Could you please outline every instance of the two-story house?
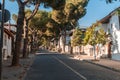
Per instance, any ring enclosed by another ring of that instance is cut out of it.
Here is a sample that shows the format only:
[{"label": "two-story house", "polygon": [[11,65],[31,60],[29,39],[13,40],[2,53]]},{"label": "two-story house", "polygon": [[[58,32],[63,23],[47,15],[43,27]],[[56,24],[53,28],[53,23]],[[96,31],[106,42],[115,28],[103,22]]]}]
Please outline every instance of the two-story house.
[{"label": "two-story house", "polygon": [[14,45],[15,38],[16,26],[17,25],[11,24],[4,24],[4,28],[3,39],[3,59],[6,60],[7,58],[12,56],[13,49]]},{"label": "two-story house", "polygon": [[[111,49],[111,55],[112,59],[119,60],[120,60],[120,7],[116,9],[110,13],[102,19],[100,21],[102,24],[102,26],[101,26],[105,31],[107,34],[110,34],[110,37],[108,37],[111,42],[112,42]],[[108,48],[109,50],[110,46],[106,46],[106,49],[105,54],[109,54]]]},{"label": "two-story house", "polygon": [[[71,50],[70,41],[71,40],[71,34],[72,34],[72,31],[66,31],[66,33],[65,33],[66,35],[65,36],[62,33],[58,42],[58,46],[57,47],[58,47],[58,49],[60,50],[60,52],[62,52],[62,53],[70,53]],[[65,38],[64,38],[65,37]],[[64,41],[65,40],[65,41]]]}]

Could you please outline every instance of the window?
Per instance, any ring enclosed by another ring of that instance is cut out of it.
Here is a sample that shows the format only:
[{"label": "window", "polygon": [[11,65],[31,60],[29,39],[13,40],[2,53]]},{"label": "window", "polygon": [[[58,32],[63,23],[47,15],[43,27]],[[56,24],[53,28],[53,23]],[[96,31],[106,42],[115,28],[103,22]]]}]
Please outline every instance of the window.
[{"label": "window", "polygon": [[111,24],[111,29],[113,29],[113,24]]},{"label": "window", "polygon": [[108,28],[108,35],[110,32],[110,28]]}]

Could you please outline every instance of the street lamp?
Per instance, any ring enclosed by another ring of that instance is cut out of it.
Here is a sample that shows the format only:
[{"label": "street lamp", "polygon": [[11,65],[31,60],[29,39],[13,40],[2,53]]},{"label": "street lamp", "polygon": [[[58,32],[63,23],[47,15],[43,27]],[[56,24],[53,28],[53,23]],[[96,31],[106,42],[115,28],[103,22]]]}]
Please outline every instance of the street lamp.
[{"label": "street lamp", "polygon": [[1,9],[1,2],[0,4],[0,11]]},{"label": "street lamp", "polygon": [[3,32],[4,20],[4,4],[5,0],[2,0],[1,3],[1,16],[2,14],[1,19],[0,24],[1,22],[0,29],[0,80],[2,80],[2,53],[3,41]]},{"label": "street lamp", "polygon": [[2,54],[3,42],[3,38],[4,26],[4,22],[7,22],[10,18],[10,12],[8,10],[4,9],[5,0],[2,0],[0,4],[0,80],[3,78],[1,78],[2,76]]}]

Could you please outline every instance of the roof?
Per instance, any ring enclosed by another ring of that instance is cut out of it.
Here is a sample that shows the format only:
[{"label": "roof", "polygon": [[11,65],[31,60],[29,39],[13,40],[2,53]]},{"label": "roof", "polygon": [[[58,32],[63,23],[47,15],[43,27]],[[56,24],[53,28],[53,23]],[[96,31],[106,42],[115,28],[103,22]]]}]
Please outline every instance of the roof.
[{"label": "roof", "polygon": [[80,28],[81,31],[84,32],[86,31],[86,28]]},{"label": "roof", "polygon": [[4,28],[4,32],[9,35],[9,36],[13,38],[14,36],[13,37],[14,34],[10,31],[8,29]]},{"label": "roof", "polygon": [[14,34],[16,33],[16,29],[17,25],[15,24],[4,24],[4,28],[7,29]]},{"label": "roof", "polygon": [[111,18],[111,16],[115,14],[115,10],[116,12],[119,8],[120,10],[120,7],[117,8],[111,12],[106,16],[100,20],[99,21],[99,22],[104,23],[108,23],[110,18]]},{"label": "roof", "polygon": [[17,27],[17,25],[15,24],[4,24],[4,26],[13,26]]}]

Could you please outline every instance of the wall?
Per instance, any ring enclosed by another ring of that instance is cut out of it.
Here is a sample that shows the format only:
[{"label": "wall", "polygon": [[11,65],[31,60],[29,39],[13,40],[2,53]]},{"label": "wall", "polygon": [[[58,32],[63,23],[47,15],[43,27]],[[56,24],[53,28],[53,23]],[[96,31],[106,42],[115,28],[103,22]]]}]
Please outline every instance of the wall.
[{"label": "wall", "polygon": [[12,38],[9,36],[4,32],[3,37],[3,59],[6,60],[9,55],[10,58],[11,54],[12,46],[11,41],[12,43]]},{"label": "wall", "polygon": [[110,28],[110,32],[112,35],[112,39],[113,43],[112,48],[113,54],[118,53],[120,52],[120,46],[119,41],[120,43],[119,36],[120,32],[119,34],[120,31],[118,30],[120,30],[119,25],[119,19],[117,14],[115,14],[110,18],[110,22],[109,25],[111,25]]},{"label": "wall", "polygon": [[[111,35],[112,45],[112,50],[111,48],[112,52],[112,59],[119,60],[120,60],[120,35],[119,37],[120,33],[120,29],[119,20],[118,14],[114,13],[116,14],[113,14],[109,20],[109,23],[108,24],[104,24],[102,25],[104,29],[106,32],[111,34],[112,36]],[[107,53],[107,52],[106,51],[106,53]]]}]

